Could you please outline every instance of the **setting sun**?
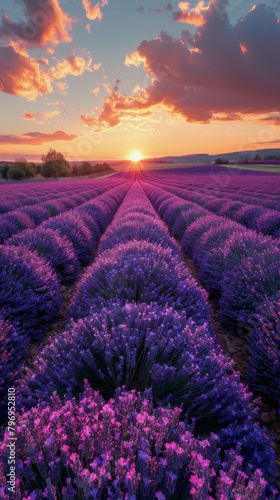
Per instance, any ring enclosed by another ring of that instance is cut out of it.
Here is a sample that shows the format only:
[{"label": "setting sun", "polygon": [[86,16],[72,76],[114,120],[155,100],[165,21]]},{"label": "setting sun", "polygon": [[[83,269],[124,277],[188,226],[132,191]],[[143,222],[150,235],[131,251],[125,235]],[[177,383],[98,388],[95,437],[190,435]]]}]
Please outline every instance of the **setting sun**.
[{"label": "setting sun", "polygon": [[129,156],[129,160],[130,160],[135,163],[137,163],[141,161],[144,157],[141,152],[137,151],[133,151]]}]

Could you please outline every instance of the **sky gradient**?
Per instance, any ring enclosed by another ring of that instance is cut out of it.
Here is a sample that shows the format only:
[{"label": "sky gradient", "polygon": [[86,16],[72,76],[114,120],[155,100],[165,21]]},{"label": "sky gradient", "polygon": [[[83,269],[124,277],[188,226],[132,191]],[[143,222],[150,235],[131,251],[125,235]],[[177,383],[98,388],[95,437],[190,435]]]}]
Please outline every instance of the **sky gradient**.
[{"label": "sky gradient", "polygon": [[223,152],[280,147],[280,67],[279,63],[280,41],[280,0],[273,0],[256,4],[249,0],[219,0],[192,2],[160,2],[148,0],[102,0],[98,3],[88,0],[0,0],[0,99],[1,115],[0,140],[0,160],[14,160],[18,156],[37,161],[51,146],[63,153],[68,160],[107,160],[129,157],[132,151],[139,150],[146,157],[200,153],[217,154]]}]

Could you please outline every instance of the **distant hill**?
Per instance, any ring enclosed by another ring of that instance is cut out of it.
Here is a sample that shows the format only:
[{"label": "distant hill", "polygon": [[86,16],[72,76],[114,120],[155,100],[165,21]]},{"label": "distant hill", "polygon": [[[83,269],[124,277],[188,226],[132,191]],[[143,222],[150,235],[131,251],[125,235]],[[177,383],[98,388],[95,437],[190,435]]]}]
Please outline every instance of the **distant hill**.
[{"label": "distant hill", "polygon": [[205,154],[201,153],[189,155],[175,156],[168,156],[156,158],[155,157],[154,161],[170,162],[179,163],[193,163],[212,162],[216,159],[220,157],[226,160],[231,161],[238,161],[247,158],[251,159],[257,154],[263,158],[266,156],[271,155],[280,156],[280,148],[273,149],[264,149],[241,151],[243,152],[238,151],[227,153],[218,153],[214,155]]}]

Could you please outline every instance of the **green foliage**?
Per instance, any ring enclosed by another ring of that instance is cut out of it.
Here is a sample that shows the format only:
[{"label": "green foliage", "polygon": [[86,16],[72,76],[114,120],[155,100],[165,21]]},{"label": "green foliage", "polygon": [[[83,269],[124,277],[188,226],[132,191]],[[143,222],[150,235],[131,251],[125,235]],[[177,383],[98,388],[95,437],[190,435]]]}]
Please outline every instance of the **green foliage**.
[{"label": "green foliage", "polygon": [[84,161],[80,167],[79,167],[75,165],[73,170],[73,174],[77,176],[90,175],[99,173],[104,172],[113,171],[109,164],[106,163],[91,165],[91,163],[87,161]]},{"label": "green foliage", "polygon": [[57,178],[62,177],[72,176],[72,169],[68,161],[64,158],[63,154],[58,152],[54,149],[51,148],[46,155],[42,155],[42,161],[43,163],[40,169],[41,176],[48,178],[53,177]]},{"label": "green foliage", "polygon": [[35,176],[36,174],[36,167],[34,163],[28,163],[25,159],[21,158],[16,160],[15,160],[14,164],[8,167],[8,171],[6,168],[5,174],[6,174],[8,179],[13,180],[21,180],[27,178],[31,178]]},{"label": "green foliage", "polygon": [[1,165],[0,168],[0,177],[4,179],[8,179],[8,177],[9,165]]}]

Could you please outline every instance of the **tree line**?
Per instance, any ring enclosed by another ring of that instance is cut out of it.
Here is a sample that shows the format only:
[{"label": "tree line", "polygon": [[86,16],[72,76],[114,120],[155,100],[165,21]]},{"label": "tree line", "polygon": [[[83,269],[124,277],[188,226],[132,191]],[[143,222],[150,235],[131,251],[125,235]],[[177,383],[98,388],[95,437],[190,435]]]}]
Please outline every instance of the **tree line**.
[{"label": "tree line", "polygon": [[106,163],[91,165],[91,162],[84,161],[81,166],[72,165],[67,161],[62,153],[58,152],[54,149],[50,148],[47,154],[42,156],[42,164],[37,164],[33,162],[29,162],[24,158],[18,158],[11,164],[4,164],[0,166],[0,177],[9,180],[22,180],[39,176],[46,178],[50,178],[73,177],[97,174],[104,172],[113,172],[113,169]]}]

